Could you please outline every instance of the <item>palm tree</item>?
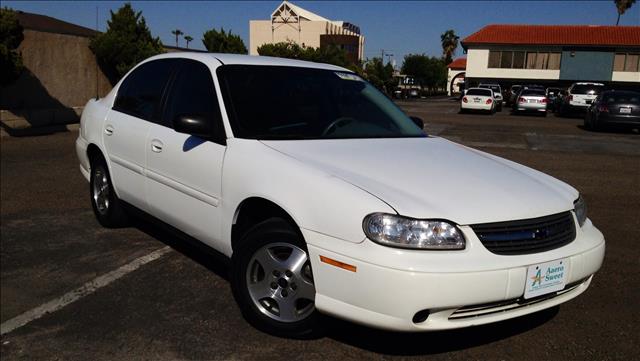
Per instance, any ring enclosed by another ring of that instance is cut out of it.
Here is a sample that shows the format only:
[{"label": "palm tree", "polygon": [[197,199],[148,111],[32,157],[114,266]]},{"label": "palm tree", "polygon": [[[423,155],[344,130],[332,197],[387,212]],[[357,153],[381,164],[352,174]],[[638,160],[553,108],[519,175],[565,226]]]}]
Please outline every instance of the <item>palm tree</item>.
[{"label": "palm tree", "polygon": [[636,0],[614,0],[615,3],[617,8],[618,15],[616,23],[616,26],[618,26],[621,15],[623,15],[632,5],[632,4],[636,2]]},{"label": "palm tree", "polygon": [[441,34],[441,43],[443,50],[443,55],[446,64],[452,63],[451,62],[454,54],[459,42],[459,37],[455,34],[454,30],[450,29]]},{"label": "palm tree", "polygon": [[184,34],[180,29],[176,29],[171,31],[172,34],[175,35],[176,43],[176,47],[178,47],[178,38],[179,36]]},{"label": "palm tree", "polygon": [[185,36],[184,37],[184,38],[186,42],[186,48],[189,48],[189,44],[193,39],[194,38],[188,35],[187,35]]}]

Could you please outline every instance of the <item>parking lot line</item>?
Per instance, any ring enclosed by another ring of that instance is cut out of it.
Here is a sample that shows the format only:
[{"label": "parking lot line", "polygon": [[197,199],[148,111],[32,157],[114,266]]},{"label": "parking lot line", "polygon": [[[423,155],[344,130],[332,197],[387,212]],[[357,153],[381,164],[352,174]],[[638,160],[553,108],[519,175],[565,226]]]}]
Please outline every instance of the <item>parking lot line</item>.
[{"label": "parking lot line", "polygon": [[71,291],[57,298],[19,315],[5,322],[0,325],[0,335],[4,335],[37,319],[48,313],[56,311],[88,295],[122,277],[134,271],[144,265],[160,258],[172,250],[168,245],[146,255],[140,257],[122,266],[115,270],[98,277]]}]

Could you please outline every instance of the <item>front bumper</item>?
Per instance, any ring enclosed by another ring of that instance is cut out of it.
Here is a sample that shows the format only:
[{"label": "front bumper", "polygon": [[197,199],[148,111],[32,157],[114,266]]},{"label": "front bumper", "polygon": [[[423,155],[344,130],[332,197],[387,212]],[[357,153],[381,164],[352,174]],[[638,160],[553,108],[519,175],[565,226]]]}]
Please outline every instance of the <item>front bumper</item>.
[{"label": "front bumper", "polygon": [[[366,240],[360,243],[348,243],[310,230],[303,230],[310,254],[316,288],[316,307],[322,312],[369,326],[398,331],[423,331],[459,328],[501,321],[545,309],[570,300],[586,290],[594,273],[600,268],[604,256],[605,244],[602,234],[588,222],[577,234],[577,239],[564,247],[541,253],[517,256],[501,256],[493,254],[485,249],[469,228],[461,227],[467,239],[467,249],[460,251],[410,251],[385,247]],[[557,259],[568,259],[569,271],[565,289],[552,297],[543,297],[522,303],[525,285],[527,266]],[[320,261],[320,255],[357,267],[355,273]],[[422,310],[429,310],[429,317],[424,322],[414,321],[414,316]]]}]

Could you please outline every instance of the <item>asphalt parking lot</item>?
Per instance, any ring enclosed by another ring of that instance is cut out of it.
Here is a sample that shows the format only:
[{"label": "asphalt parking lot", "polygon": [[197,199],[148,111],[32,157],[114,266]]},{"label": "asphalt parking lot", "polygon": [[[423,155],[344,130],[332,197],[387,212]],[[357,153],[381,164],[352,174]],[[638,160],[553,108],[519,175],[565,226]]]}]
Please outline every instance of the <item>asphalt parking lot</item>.
[{"label": "asphalt parking lot", "polygon": [[438,360],[465,359],[574,360],[634,359],[640,352],[640,320],[636,306],[640,303],[639,248],[635,232],[640,223],[640,135],[637,131],[594,133],[581,129],[582,119],[509,115],[508,108],[494,115],[458,114],[458,103],[443,98],[431,100],[399,103],[410,114],[424,118],[427,132],[519,162],[552,175],[577,187],[587,200],[590,218],[607,238],[607,251],[603,267],[585,294],[555,309],[497,324],[447,332],[414,334],[388,333],[330,319],[326,337],[304,341],[282,339],[263,334],[246,324],[233,300],[228,283],[225,262],[200,247],[188,244],[166,230],[140,220],[134,227],[117,230],[102,229],[95,220],[90,207],[88,188],[78,169],[74,146],[77,133],[71,132],[32,137],[1,138],[0,219],[0,283],[1,327],[49,302],[68,294],[74,301],[1,336],[1,359],[88,359],[92,360],[121,359],[384,359],[394,357],[421,357]]}]

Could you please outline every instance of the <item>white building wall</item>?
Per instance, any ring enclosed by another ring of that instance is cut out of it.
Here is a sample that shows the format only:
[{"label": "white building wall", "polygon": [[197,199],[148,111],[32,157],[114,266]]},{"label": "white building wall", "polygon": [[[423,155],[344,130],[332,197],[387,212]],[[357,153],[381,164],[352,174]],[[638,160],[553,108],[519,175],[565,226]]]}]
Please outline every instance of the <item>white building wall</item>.
[{"label": "white building wall", "polygon": [[640,72],[629,72],[613,71],[612,76],[612,81],[629,82],[640,82]]},{"label": "white building wall", "polygon": [[450,97],[452,95],[451,90],[451,83],[456,76],[461,73],[465,73],[465,70],[460,70],[448,69],[447,89],[447,93]]},{"label": "white building wall", "polygon": [[489,50],[487,49],[468,49],[467,56],[467,61],[466,78],[496,78],[531,79],[558,80],[560,76],[560,70],[525,69],[488,68]]}]

